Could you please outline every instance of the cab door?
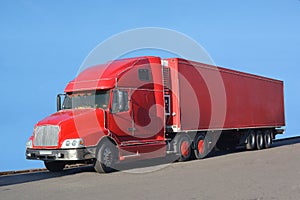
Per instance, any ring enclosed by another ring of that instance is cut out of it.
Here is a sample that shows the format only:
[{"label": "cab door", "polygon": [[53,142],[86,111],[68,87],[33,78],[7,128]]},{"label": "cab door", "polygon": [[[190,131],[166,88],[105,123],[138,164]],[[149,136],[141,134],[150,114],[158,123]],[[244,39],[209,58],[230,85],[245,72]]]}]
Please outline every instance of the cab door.
[{"label": "cab door", "polygon": [[132,119],[130,102],[129,98],[130,90],[126,89],[119,89],[117,90],[113,90],[112,93],[112,97],[111,106],[108,123],[109,130],[113,133],[119,136],[133,136],[134,134],[133,121]]}]

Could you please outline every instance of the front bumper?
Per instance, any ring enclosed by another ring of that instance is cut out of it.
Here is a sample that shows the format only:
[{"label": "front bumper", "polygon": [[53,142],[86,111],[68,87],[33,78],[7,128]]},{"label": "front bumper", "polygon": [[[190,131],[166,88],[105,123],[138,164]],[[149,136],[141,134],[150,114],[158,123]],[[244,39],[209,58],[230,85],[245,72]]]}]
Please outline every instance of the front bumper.
[{"label": "front bumper", "polygon": [[67,161],[71,161],[86,160],[95,158],[95,149],[97,148],[89,148],[69,149],[28,149],[30,148],[26,149],[26,159],[37,160],[41,160],[52,161],[56,160]]}]

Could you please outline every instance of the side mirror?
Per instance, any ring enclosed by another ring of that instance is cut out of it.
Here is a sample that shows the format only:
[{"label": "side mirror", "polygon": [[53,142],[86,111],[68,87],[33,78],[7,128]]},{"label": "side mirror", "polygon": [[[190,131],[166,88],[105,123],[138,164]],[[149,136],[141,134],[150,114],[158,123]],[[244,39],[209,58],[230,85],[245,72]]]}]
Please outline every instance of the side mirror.
[{"label": "side mirror", "polygon": [[59,93],[57,96],[57,111],[60,111],[62,109],[61,102],[61,96]]},{"label": "side mirror", "polygon": [[63,109],[62,102],[62,98],[61,100],[62,95],[64,97],[66,97],[66,94],[58,94],[57,97],[57,111],[59,111]]}]

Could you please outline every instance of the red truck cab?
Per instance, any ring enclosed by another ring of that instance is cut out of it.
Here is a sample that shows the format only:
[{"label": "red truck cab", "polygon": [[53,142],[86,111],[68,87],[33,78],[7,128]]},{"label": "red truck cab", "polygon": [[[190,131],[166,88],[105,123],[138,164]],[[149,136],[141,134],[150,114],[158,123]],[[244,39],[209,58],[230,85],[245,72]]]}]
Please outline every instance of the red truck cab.
[{"label": "red truck cab", "polygon": [[[67,85],[65,89],[65,94],[58,95],[57,100],[58,111],[35,124],[34,132],[27,143],[26,159],[34,159],[43,160],[47,168],[51,171],[59,171],[63,169],[65,164],[76,163],[79,161],[87,161],[98,160],[95,165],[96,171],[109,171],[111,168],[104,168],[110,162],[115,162],[132,158],[139,158],[142,154],[144,158],[164,156],[166,151],[165,148],[164,104],[161,67],[161,60],[157,57],[139,57],[141,58],[125,59],[114,61],[104,64],[91,67],[86,69]],[[104,154],[101,158],[96,155],[100,153]],[[63,103],[61,100],[63,96]]]}]

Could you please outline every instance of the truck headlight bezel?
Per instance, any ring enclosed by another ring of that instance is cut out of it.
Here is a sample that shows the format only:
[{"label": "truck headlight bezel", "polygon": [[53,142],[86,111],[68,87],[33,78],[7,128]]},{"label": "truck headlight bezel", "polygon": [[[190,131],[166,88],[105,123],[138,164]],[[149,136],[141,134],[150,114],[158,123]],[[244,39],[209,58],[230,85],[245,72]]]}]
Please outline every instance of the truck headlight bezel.
[{"label": "truck headlight bezel", "polygon": [[82,138],[75,138],[73,139],[67,139],[63,141],[61,148],[63,149],[78,148],[84,147],[84,142]]}]

